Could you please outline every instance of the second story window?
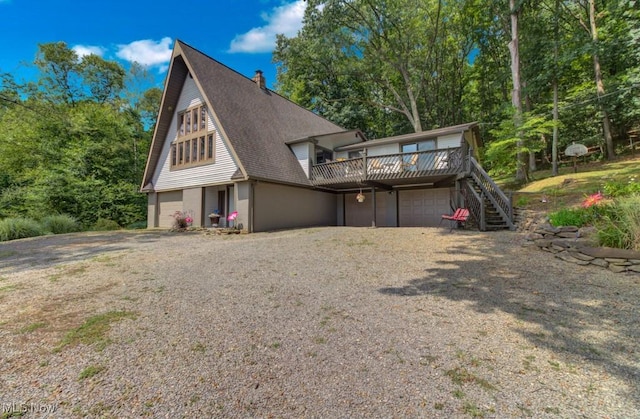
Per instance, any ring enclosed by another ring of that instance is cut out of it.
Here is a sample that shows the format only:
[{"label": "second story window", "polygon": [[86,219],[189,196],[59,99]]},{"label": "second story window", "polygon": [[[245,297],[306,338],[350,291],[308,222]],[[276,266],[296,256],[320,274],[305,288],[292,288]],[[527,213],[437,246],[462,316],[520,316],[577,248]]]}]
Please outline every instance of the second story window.
[{"label": "second story window", "polygon": [[208,129],[208,117],[206,105],[199,105],[187,109],[177,114],[177,137],[171,145],[170,157],[171,169],[178,169],[213,163],[215,159],[215,131]]},{"label": "second story window", "polygon": [[333,157],[333,152],[330,150],[322,148],[316,146],[316,164],[327,163],[332,161]]}]

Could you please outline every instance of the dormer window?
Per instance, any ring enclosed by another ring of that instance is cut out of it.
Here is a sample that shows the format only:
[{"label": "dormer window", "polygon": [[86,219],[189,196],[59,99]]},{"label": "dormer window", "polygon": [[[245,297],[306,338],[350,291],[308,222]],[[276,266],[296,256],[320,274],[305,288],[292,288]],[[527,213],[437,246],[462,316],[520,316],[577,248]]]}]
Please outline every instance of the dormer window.
[{"label": "dormer window", "polygon": [[177,137],[171,145],[170,157],[171,169],[179,169],[213,163],[215,159],[215,141],[216,135],[215,130],[208,130],[208,115],[206,105],[199,105],[182,111],[177,114]]}]

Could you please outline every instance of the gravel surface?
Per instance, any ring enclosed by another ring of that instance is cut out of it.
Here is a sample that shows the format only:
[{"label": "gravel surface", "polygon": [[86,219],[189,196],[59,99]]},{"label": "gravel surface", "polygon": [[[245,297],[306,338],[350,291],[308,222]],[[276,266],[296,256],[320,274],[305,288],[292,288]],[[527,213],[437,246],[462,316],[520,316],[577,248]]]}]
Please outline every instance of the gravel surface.
[{"label": "gravel surface", "polygon": [[[25,417],[315,417],[319,418],[352,417],[550,417],[625,418],[640,417],[640,331],[638,327],[640,274],[615,274],[597,267],[571,265],[535,248],[524,246],[521,234],[509,232],[486,233],[429,228],[317,228],[246,235],[217,235],[201,233],[129,232],[78,234],[23,240],[0,244],[0,404],[0,415],[21,410]],[[68,340],[87,320],[106,313],[124,315],[101,333],[99,341]]]}]

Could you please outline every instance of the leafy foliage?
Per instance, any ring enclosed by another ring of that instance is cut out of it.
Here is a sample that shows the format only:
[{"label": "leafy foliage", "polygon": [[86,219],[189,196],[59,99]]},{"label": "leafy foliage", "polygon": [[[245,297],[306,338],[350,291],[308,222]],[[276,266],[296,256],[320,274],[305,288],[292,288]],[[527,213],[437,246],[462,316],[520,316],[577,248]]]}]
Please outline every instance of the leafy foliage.
[{"label": "leafy foliage", "polygon": [[[509,6],[505,0],[464,1],[420,0],[391,0],[379,2],[364,0],[308,0],[303,29],[294,37],[280,36],[273,56],[278,68],[278,90],[292,100],[346,127],[363,129],[370,138],[400,134],[476,120],[480,122],[481,137],[486,146],[497,143],[487,154],[494,173],[516,173],[515,155],[529,155],[529,170],[536,170],[535,162],[550,163],[554,145],[552,115],[555,84],[558,94],[557,152],[576,141],[589,146],[606,145],[602,127],[606,112],[613,138],[621,152],[630,129],[640,129],[640,53],[637,47],[640,36],[640,13],[637,0],[596,1],[595,25],[599,36],[594,38],[589,22],[588,1],[559,2],[548,0],[533,2],[519,2],[521,83],[525,142],[519,146],[520,133],[513,121],[511,98],[512,85],[508,44],[510,40]],[[598,59],[605,91],[598,93],[594,82],[594,62]]]},{"label": "leafy foliage", "polygon": [[636,181],[635,178],[631,178],[628,182],[616,181],[607,182],[604,186],[604,192],[609,196],[615,197],[619,197],[637,194],[640,194],[640,182]]},{"label": "leafy foliage", "polygon": [[310,0],[305,14],[304,27],[295,38],[279,37],[274,59],[278,64],[278,79],[280,91],[299,103],[346,127],[365,129],[373,137],[454,124],[469,119],[465,114],[466,108],[460,106],[468,80],[469,59],[473,46],[471,22],[475,15],[469,11],[468,2],[459,0],[448,2],[437,0],[399,0],[382,2],[333,0],[328,1]]},{"label": "leafy foliage", "polygon": [[518,152],[524,153],[537,152],[545,149],[546,145],[544,140],[545,136],[550,135],[553,129],[554,122],[543,116],[526,113],[523,116],[523,122],[519,129],[523,141],[518,145],[520,138],[514,135],[515,131],[513,118],[506,119],[502,121],[499,127],[491,132],[496,139],[488,145],[485,151],[486,162],[489,166],[490,173],[496,175],[503,175],[506,173],[515,173],[517,164],[516,156]]},{"label": "leafy foliage", "polygon": [[617,199],[611,209],[599,224],[598,233],[598,238],[600,245],[606,246],[640,251],[640,194],[637,194]]},{"label": "leafy foliage", "polygon": [[131,78],[143,74],[138,70],[129,74],[116,62],[108,61],[94,55],[79,57],[63,43],[41,44],[35,64],[40,73],[37,81],[21,85],[8,75],[0,79],[0,174],[0,217],[26,217],[40,219],[46,214],[67,214],[76,219],[85,228],[91,227],[100,218],[113,220],[119,225],[126,225],[146,219],[146,198],[138,192],[151,136],[151,121],[157,111],[159,99],[158,88],[136,94],[124,91],[125,85],[136,84]]},{"label": "leafy foliage", "polygon": [[552,213],[549,216],[550,221],[553,226],[572,226],[581,227],[589,225],[592,225],[596,217],[596,212],[591,208],[564,208],[560,210]]}]

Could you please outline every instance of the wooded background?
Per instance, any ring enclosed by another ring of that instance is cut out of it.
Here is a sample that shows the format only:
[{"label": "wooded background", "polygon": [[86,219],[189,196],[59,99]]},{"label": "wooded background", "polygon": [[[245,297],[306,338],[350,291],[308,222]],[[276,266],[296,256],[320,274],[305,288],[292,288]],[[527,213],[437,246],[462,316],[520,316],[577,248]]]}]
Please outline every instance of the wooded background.
[{"label": "wooded background", "polygon": [[589,146],[601,144],[607,158],[613,158],[631,130],[640,128],[640,2],[634,0],[308,0],[303,29],[295,38],[279,37],[274,59],[278,66],[279,90],[291,99],[345,127],[364,129],[370,139],[473,121],[480,121],[485,148],[485,164],[495,173],[517,173],[517,179],[526,180],[529,170],[536,170],[536,160],[552,164],[554,137],[559,151],[575,141]]},{"label": "wooded background", "polygon": [[[613,158],[629,144],[629,136],[640,129],[640,0],[308,0],[303,27],[296,37],[279,36],[273,58],[278,70],[276,91],[345,128],[361,129],[372,139],[475,121],[480,122],[484,164],[493,174],[511,175],[522,182],[543,163],[557,172],[558,153],[573,142],[602,147],[601,158]],[[135,65],[126,70],[118,63],[91,54],[80,58],[64,42],[40,45],[34,65],[39,72],[34,81],[19,81],[11,74],[0,75],[0,217],[30,217],[36,219],[52,214],[70,214],[89,227],[99,219],[115,220],[121,227],[146,219],[146,196],[138,192],[161,95],[160,89],[150,87],[143,67]]]}]

